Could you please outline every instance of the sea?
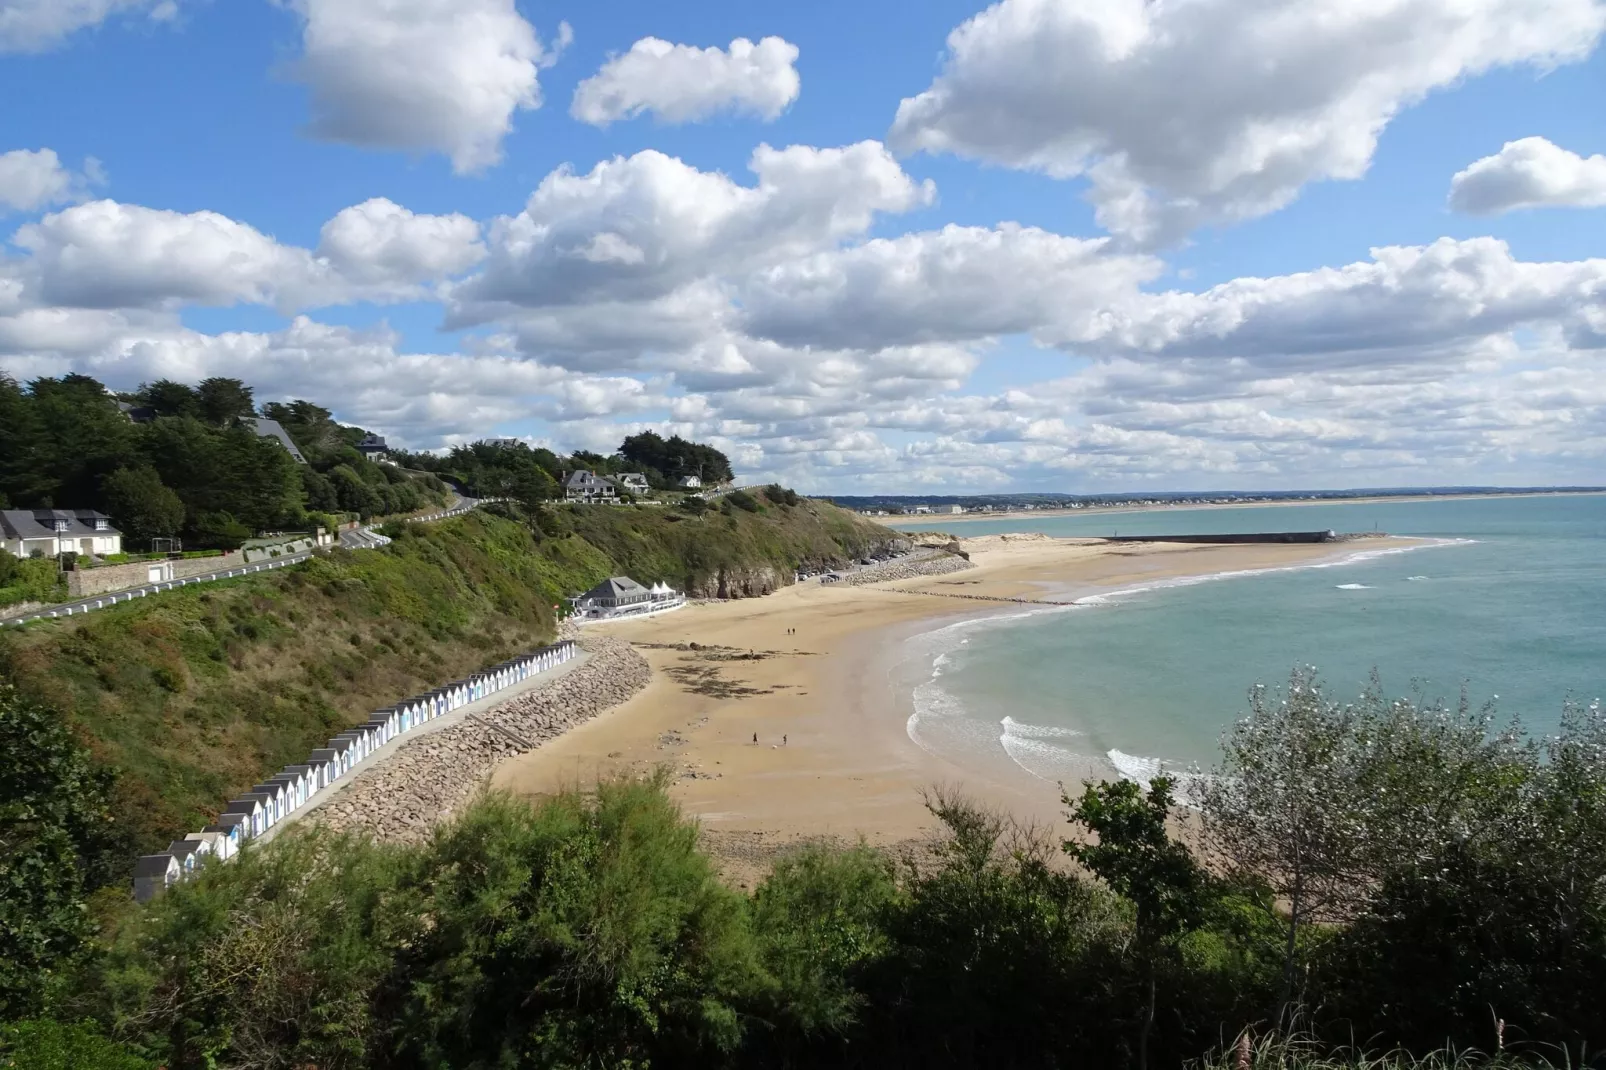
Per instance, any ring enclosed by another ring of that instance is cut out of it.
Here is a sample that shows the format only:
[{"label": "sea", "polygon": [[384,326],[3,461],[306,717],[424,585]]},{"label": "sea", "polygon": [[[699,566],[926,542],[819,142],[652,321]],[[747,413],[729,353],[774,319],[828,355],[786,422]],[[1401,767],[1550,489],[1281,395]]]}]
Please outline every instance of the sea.
[{"label": "sea", "polygon": [[1421,539],[1407,550],[1351,542],[1321,564],[1136,584],[1124,589],[1065,589],[1080,604],[1067,608],[1037,608],[953,624],[908,640],[905,665],[914,698],[907,732],[916,743],[963,766],[1064,783],[1118,774],[1144,782],[1161,770],[1186,776],[1213,767],[1223,731],[1247,712],[1250,687],[1281,685],[1294,667],[1314,667],[1334,698],[1357,698],[1375,671],[1387,693],[1492,705],[1498,721],[1518,718],[1536,735],[1554,732],[1565,704],[1606,698],[1606,495],[1549,495],[1250,507],[1178,508],[952,523],[925,518],[913,527],[968,536],[1033,531],[1057,537],[1306,530],[1379,531]]}]

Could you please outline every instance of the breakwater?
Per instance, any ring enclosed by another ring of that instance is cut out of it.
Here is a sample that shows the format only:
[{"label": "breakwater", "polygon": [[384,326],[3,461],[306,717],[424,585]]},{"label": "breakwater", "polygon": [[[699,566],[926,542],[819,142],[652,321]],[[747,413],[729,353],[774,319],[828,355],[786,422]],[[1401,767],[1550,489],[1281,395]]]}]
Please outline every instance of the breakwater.
[{"label": "breakwater", "polygon": [[1341,535],[1331,530],[1323,531],[1251,533],[1153,535],[1117,536],[1104,537],[1104,541],[1115,543],[1143,543],[1147,542],[1205,544],[1311,544],[1342,541],[1356,536]]},{"label": "breakwater", "polygon": [[304,764],[290,765],[227,804],[214,823],[171,844],[167,851],[143,856],[136,862],[134,887],[136,898],[144,902],[214,859],[228,859],[250,840],[267,834],[308,806],[322,802],[330,790],[354,777],[363,763],[393,739],[574,659],[581,651],[574,640],[563,640],[374,712],[366,722],[333,737],[324,747],[313,750]]}]

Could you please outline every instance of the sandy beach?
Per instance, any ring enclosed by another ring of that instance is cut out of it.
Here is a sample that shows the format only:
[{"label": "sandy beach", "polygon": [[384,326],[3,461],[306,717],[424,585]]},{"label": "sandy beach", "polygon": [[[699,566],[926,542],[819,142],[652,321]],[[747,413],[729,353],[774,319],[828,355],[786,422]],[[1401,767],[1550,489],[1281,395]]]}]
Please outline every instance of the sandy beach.
[{"label": "sandy beach", "polygon": [[[673,770],[675,798],[702,823],[712,849],[728,858],[761,866],[778,846],[813,837],[860,838],[882,846],[920,842],[933,828],[919,793],[932,785],[953,786],[1027,820],[1055,823],[1061,810],[1055,787],[985,759],[962,768],[919,747],[907,734],[913,666],[902,663],[908,637],[962,619],[1023,609],[1018,603],[986,599],[1071,599],[1162,578],[1315,563],[1356,553],[1356,544],[1219,546],[1128,544],[1015,535],[964,540],[975,568],[947,575],[858,586],[804,582],[764,598],[696,605],[654,618],[586,625],[585,632],[617,636],[634,644],[652,665],[652,682],[630,702],[497,769],[493,786],[530,796],[593,782],[599,775],[666,765]],[[1368,540],[1366,550],[1409,540]]]}]

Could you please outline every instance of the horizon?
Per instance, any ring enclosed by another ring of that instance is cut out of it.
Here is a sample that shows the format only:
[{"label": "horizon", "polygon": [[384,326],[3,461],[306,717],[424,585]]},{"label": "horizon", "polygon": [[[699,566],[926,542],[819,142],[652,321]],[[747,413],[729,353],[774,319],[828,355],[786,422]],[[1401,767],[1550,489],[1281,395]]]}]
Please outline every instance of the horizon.
[{"label": "horizon", "polygon": [[720,447],[743,478],[821,496],[942,495],[1291,493],[1337,486],[1578,487],[1606,467],[1606,130],[1589,104],[1606,78],[1606,0],[1410,0],[1365,11],[1335,1],[1153,5],[1139,0],[940,0],[912,12],[832,1],[806,7],[717,0],[674,11],[632,0],[536,5],[526,0],[119,1],[84,5],[0,0],[0,94],[32,104],[7,115],[0,152],[0,366],[19,381],[78,372],[123,392],[159,378],[239,377],[265,402],[305,397],[411,451],[506,437],[562,452],[603,451],[647,428]]}]

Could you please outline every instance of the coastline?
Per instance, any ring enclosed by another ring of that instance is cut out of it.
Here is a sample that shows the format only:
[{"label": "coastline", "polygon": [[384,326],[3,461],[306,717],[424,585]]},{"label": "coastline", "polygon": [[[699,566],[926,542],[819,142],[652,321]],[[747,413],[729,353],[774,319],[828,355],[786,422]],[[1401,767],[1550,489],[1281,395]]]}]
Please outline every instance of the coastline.
[{"label": "coastline", "polygon": [[900,531],[913,532],[932,530],[918,525],[934,523],[945,525],[1010,520],[1054,519],[1095,515],[1116,515],[1165,511],[1181,512],[1249,508],[1268,508],[1400,503],[1408,502],[1603,496],[1606,491],[1584,490],[1561,491],[1522,491],[1509,493],[1413,494],[1308,500],[1304,499],[1210,503],[1155,503],[1131,505],[1093,506],[1076,509],[1046,507],[1032,510],[952,515],[933,514],[915,519],[892,517],[878,518],[884,525]]},{"label": "coastline", "polygon": [[532,797],[618,772],[643,772],[661,764],[671,768],[673,795],[739,877],[757,873],[778,847],[821,836],[888,846],[919,844],[935,827],[921,800],[921,789],[949,785],[1028,822],[1049,824],[1061,821],[1058,788],[1016,767],[1002,750],[960,763],[916,744],[910,729],[914,689],[930,678],[931,662],[915,639],[956,624],[1067,608],[980,599],[1081,599],[1095,603],[1120,592],[1269,569],[1306,567],[1425,545],[1421,540],[1378,539],[1365,546],[1126,544],[1031,535],[991,535],[964,541],[976,567],[958,573],[860,586],[801,583],[762,598],[692,606],[660,617],[588,624],[586,632],[628,640],[653,668],[651,683],[629,701],[496,768],[492,786]]}]

